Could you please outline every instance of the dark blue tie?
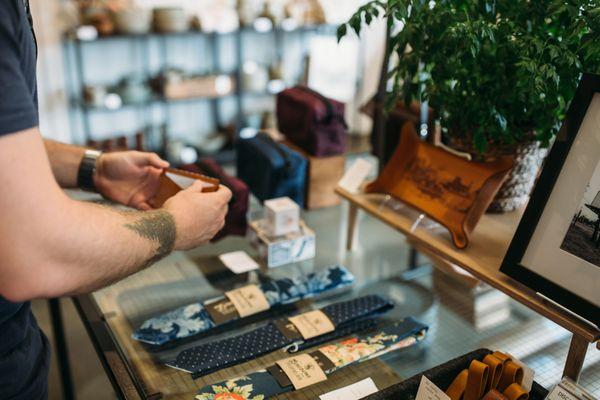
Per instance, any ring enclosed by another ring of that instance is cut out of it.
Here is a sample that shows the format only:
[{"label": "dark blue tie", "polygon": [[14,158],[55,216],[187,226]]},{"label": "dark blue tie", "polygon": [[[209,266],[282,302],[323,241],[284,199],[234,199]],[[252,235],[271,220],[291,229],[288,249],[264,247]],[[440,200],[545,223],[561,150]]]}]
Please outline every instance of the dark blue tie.
[{"label": "dark blue tie", "polygon": [[167,363],[171,367],[190,372],[194,379],[220,369],[241,363],[272,351],[294,344],[296,348],[305,348],[354,333],[360,330],[374,326],[374,321],[369,318],[383,313],[393,308],[393,302],[376,295],[369,295],[352,300],[329,305],[321,309],[335,325],[335,331],[307,340],[294,340],[287,337],[279,330],[276,322],[271,322],[247,333],[220,341],[201,345],[181,352],[174,361]]}]

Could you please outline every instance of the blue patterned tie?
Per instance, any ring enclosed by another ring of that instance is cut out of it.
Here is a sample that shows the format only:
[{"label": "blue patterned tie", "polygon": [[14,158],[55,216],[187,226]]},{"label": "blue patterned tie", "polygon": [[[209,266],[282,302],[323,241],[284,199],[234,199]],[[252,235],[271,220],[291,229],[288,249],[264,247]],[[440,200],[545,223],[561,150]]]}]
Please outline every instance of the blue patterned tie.
[{"label": "blue patterned tie", "polygon": [[[206,309],[207,302],[197,302],[174,310],[146,321],[133,333],[132,338],[151,345],[160,346],[201,333],[206,332],[218,326],[224,326],[215,323]],[[334,266],[321,271],[293,278],[285,278],[277,280],[272,280],[259,285],[271,307],[293,303],[326,292],[349,286],[354,282],[354,277],[344,266]],[[222,296],[216,299],[211,299],[212,303],[226,298]],[[230,322],[236,321],[233,318]]]},{"label": "blue patterned tie", "polygon": [[333,323],[336,329],[332,332],[307,340],[296,341],[285,336],[278,328],[276,322],[271,322],[247,333],[212,343],[208,343],[188,349],[180,353],[174,361],[167,363],[171,367],[192,373],[193,379],[220,369],[241,363],[292,344],[297,344],[299,348],[305,348],[354,333],[361,329],[372,327],[374,323],[369,317],[377,316],[393,308],[393,302],[376,295],[369,295],[352,300],[333,304],[321,309]]}]

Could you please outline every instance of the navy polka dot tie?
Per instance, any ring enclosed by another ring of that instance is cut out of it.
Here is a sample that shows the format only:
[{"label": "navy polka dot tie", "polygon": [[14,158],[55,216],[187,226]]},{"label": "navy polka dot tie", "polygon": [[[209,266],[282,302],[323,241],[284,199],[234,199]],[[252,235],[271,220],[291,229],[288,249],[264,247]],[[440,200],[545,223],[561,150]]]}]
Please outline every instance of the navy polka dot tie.
[{"label": "navy polka dot tie", "polygon": [[295,343],[299,344],[298,348],[306,348],[374,326],[375,322],[371,317],[379,315],[393,308],[393,302],[376,295],[369,295],[352,300],[329,305],[321,309],[329,318],[335,326],[335,331],[307,340],[298,342],[288,338],[279,330],[275,322],[271,322],[249,332],[213,343],[208,343],[188,349],[180,353],[174,361],[166,364],[171,367],[189,372],[196,378],[226,367],[238,364]]}]

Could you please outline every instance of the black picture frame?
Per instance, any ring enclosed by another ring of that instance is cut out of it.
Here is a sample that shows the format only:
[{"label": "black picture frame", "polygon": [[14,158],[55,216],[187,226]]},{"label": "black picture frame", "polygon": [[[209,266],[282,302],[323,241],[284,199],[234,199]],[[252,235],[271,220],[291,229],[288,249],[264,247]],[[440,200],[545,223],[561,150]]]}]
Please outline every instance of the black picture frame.
[{"label": "black picture frame", "polygon": [[523,266],[521,262],[524,256],[554,187],[582,123],[594,95],[600,92],[600,75],[588,74],[583,74],[562,126],[550,151],[544,165],[527,207],[518,226],[501,266],[500,271],[520,282],[597,326],[600,326],[600,307]]}]

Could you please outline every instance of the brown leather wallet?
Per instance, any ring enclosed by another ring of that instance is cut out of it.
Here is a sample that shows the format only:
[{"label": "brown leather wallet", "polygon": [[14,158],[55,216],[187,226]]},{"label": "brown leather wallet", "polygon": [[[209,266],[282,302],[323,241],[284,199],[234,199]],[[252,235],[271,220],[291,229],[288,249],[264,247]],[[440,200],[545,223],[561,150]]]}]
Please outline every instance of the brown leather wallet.
[{"label": "brown leather wallet", "polygon": [[216,192],[219,188],[220,183],[218,179],[195,173],[172,168],[169,168],[164,170],[160,177],[159,183],[159,187],[156,194],[150,202],[150,205],[155,208],[160,208],[164,203],[168,199],[176,194],[184,188],[174,181],[176,180],[170,178],[169,175],[173,176],[202,181],[205,186],[202,190],[202,192]]}]

